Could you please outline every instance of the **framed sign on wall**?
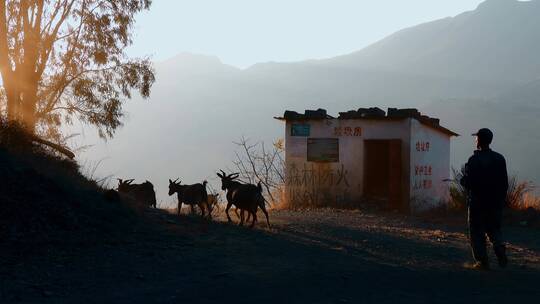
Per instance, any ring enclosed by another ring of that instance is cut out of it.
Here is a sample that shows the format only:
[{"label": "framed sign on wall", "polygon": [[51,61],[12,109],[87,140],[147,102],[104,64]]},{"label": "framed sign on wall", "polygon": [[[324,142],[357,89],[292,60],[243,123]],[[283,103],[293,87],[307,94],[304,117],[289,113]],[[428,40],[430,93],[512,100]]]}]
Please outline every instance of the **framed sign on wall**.
[{"label": "framed sign on wall", "polygon": [[307,160],[311,162],[339,162],[339,139],[335,138],[308,138],[307,143]]}]

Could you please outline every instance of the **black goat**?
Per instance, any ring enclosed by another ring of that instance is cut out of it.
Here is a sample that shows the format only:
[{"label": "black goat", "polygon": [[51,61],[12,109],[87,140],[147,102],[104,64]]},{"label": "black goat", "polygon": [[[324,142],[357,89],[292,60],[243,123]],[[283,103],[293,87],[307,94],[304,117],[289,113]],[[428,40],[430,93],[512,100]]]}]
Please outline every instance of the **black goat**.
[{"label": "black goat", "polygon": [[178,180],[173,181],[169,179],[169,195],[177,194],[178,200],[178,215],[180,215],[181,208],[183,203],[191,206],[192,210],[194,205],[198,205],[201,210],[202,217],[205,217],[205,210],[208,211],[208,217],[211,218],[211,208],[208,202],[208,196],[206,188],[207,182],[208,181],[204,181],[201,185],[201,183],[190,185],[181,185],[181,182],[177,182]]},{"label": "black goat", "polygon": [[257,218],[256,213],[258,207],[262,210],[266,218],[268,227],[270,227],[268,213],[265,207],[265,200],[262,194],[262,188],[260,182],[256,185],[250,184],[243,184],[235,180],[240,175],[237,173],[227,175],[224,171],[220,170],[221,174],[217,172],[217,176],[221,178],[222,184],[222,190],[227,191],[226,197],[227,199],[227,206],[225,211],[228,221],[232,221],[228,212],[233,203],[237,208],[241,209],[240,218],[240,225],[243,225],[244,219],[244,210],[249,212],[248,213],[253,217],[251,227],[253,227]]},{"label": "black goat", "polygon": [[[217,172],[217,176],[221,178],[222,186],[222,190],[227,192],[226,193],[227,204],[225,212],[229,223],[233,221],[230,217],[228,212],[230,208],[233,204],[233,200],[232,197],[233,193],[238,187],[242,185],[241,183],[235,180],[240,175],[237,173],[235,173],[228,175],[223,171],[221,170],[221,174]],[[235,205],[237,208],[239,207]]]},{"label": "black goat", "polygon": [[131,197],[136,201],[142,203],[147,206],[157,208],[156,197],[153,185],[151,182],[147,181],[141,184],[131,184],[135,179],[123,180],[118,178],[118,192],[127,195]]}]

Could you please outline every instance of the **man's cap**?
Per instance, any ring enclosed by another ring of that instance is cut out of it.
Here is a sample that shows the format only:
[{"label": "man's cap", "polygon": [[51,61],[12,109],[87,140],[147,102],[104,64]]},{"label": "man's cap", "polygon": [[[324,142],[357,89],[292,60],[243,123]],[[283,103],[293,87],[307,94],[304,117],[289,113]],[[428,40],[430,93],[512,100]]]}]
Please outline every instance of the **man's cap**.
[{"label": "man's cap", "polygon": [[487,143],[491,143],[493,139],[493,135],[492,131],[487,128],[482,128],[477,132],[471,135],[473,136],[477,136],[478,137],[480,141]]}]

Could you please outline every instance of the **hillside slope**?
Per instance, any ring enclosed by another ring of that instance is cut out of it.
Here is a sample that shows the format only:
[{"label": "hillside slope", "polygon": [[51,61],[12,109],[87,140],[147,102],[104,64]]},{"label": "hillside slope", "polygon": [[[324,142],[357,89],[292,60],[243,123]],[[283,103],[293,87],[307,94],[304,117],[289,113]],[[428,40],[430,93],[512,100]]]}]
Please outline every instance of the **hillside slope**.
[{"label": "hillside slope", "polygon": [[[481,126],[487,126],[502,134],[521,134],[516,137],[507,136],[497,137],[497,148],[512,160],[512,170],[524,174],[523,178],[540,182],[540,165],[528,165],[517,147],[531,147],[525,135],[536,133],[534,115],[523,115],[520,105],[537,103],[534,83],[540,78],[540,17],[539,1],[523,2],[512,0],[488,0],[473,11],[402,30],[358,52],[325,60],[290,63],[261,63],[244,70],[228,66],[215,57],[184,53],[165,62],[156,63],[157,80],[148,103],[138,100],[125,106],[129,114],[125,128],[119,131],[114,139],[105,144],[91,136],[87,141],[97,146],[82,159],[105,160],[106,165],[99,172],[101,176],[113,175],[142,181],[148,179],[156,184],[159,200],[171,207],[176,199],[167,195],[167,179],[179,177],[187,183],[195,183],[207,179],[216,188],[220,185],[215,176],[216,170],[231,167],[236,147],[232,142],[245,135],[255,141],[270,141],[283,136],[283,125],[271,118],[283,113],[285,109],[297,110],[325,108],[332,113],[369,106],[388,107],[416,107],[431,116],[442,118],[441,122],[460,134],[470,134]],[[453,165],[459,167],[473,150],[472,138],[465,136],[453,140]],[[505,122],[513,116],[522,118],[518,124]],[[489,119],[489,110],[498,119]]]},{"label": "hillside slope", "polygon": [[466,12],[455,17],[435,21],[402,30],[358,52],[328,60],[324,63],[331,66],[357,67],[386,70],[406,73],[508,84],[521,84],[540,77],[540,36],[540,1],[487,0],[474,11]]},{"label": "hillside slope", "polygon": [[130,231],[138,221],[135,211],[113,197],[107,197],[104,190],[95,182],[82,175],[79,166],[74,162],[55,155],[54,153],[27,141],[25,133],[18,127],[10,126],[0,121],[0,243],[7,242],[21,243],[64,238],[70,235],[78,238],[95,236],[99,239],[113,237],[119,233]]}]

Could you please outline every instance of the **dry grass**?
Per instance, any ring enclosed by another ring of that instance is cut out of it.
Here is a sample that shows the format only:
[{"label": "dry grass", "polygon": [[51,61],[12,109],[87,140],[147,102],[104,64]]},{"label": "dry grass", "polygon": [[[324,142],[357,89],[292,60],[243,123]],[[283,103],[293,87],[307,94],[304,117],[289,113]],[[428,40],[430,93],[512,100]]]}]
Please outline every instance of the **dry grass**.
[{"label": "dry grass", "polygon": [[535,189],[534,183],[527,181],[519,181],[516,176],[512,176],[509,180],[509,187],[506,200],[509,207],[516,210],[522,210],[527,209],[527,205],[539,199],[532,194]]},{"label": "dry grass", "polygon": [[539,211],[540,211],[540,197],[537,196],[531,193],[528,193],[524,195],[524,196],[520,206],[519,207],[520,210],[523,210],[531,208],[535,209]]},{"label": "dry grass", "polygon": [[456,210],[458,211],[465,210],[467,206],[467,202],[468,194],[466,190],[460,183],[460,181],[464,174],[465,167],[463,166],[458,170],[454,168],[452,170],[452,178],[453,179],[449,180],[450,184],[450,201],[447,207],[451,210]]},{"label": "dry grass", "polygon": [[[509,186],[506,199],[507,206],[512,209],[517,210],[525,210],[529,208],[540,210],[540,198],[534,194],[536,187],[531,181],[520,181],[515,174],[509,178]],[[451,199],[449,203],[449,209],[454,210],[465,210],[467,205],[467,198],[468,194],[466,190],[459,182],[463,176],[464,172],[464,166],[459,170],[453,169],[452,178],[450,181],[450,195]]]},{"label": "dry grass", "polygon": [[272,203],[269,209],[274,210],[288,210],[292,208],[292,207],[285,194],[285,187],[286,186],[282,185],[275,192],[274,198],[275,197],[276,198],[276,202]]}]

